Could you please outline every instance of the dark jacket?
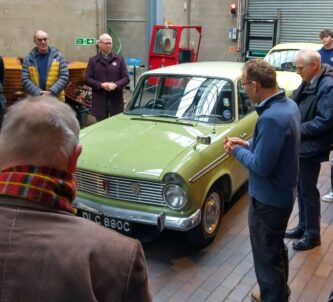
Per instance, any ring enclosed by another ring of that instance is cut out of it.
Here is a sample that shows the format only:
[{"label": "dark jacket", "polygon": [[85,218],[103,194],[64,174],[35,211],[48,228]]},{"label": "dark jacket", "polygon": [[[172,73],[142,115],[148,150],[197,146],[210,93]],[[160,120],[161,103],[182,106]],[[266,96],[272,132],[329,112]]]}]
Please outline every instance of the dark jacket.
[{"label": "dark jacket", "polygon": [[320,73],[313,83],[308,85],[304,81],[300,86],[293,94],[293,98],[297,104],[301,115],[301,135],[300,158],[308,158],[315,157],[322,161],[328,160],[333,132],[333,68],[323,63]]},{"label": "dark jacket", "polygon": [[54,210],[22,199],[6,197],[0,197],[0,293],[1,301],[11,301],[58,302],[62,301],[81,302],[105,301],[120,302],[130,302],[134,301],[147,302],[151,301],[148,285],[148,279],[143,250],[139,241],[124,236],[112,230],[66,212]]},{"label": "dark jacket", "polygon": [[[90,58],[85,75],[85,84],[92,88],[92,116],[103,116],[107,110],[107,101],[109,97],[111,101],[110,116],[124,111],[123,92],[123,87],[129,83],[129,78],[126,64],[122,57],[112,52],[111,56],[107,61],[100,53]],[[108,92],[100,87],[103,82],[113,82],[118,86],[116,90]]]},{"label": "dark jacket", "polygon": [[4,62],[2,56],[0,56],[0,83],[3,87],[4,77],[4,70],[5,72]]},{"label": "dark jacket", "polygon": [[262,203],[270,206],[287,208],[292,207],[295,199],[298,170],[298,155],[300,139],[300,115],[296,104],[290,99],[286,97],[284,92],[279,92],[255,108],[259,116],[255,128],[254,134],[249,148],[241,147],[236,147],[233,152],[235,156],[249,171],[249,192],[250,196],[255,198]]}]

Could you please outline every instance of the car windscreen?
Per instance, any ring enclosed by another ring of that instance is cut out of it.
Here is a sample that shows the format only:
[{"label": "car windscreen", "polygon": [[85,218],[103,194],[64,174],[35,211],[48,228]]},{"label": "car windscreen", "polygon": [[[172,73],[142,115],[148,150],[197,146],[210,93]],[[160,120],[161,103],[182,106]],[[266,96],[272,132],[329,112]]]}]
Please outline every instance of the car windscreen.
[{"label": "car windscreen", "polygon": [[281,50],[277,50],[272,52],[265,57],[265,60],[276,68],[276,70],[281,71],[289,71],[294,72],[296,71],[295,62],[296,55],[298,54],[299,50],[297,49],[285,49]]},{"label": "car windscreen", "polygon": [[230,122],[234,120],[234,95],[232,82],[228,79],[204,77],[192,76],[179,76],[156,75],[152,76],[145,76],[140,79],[132,98],[125,111],[126,114],[142,115],[190,120],[211,123],[219,123]]}]

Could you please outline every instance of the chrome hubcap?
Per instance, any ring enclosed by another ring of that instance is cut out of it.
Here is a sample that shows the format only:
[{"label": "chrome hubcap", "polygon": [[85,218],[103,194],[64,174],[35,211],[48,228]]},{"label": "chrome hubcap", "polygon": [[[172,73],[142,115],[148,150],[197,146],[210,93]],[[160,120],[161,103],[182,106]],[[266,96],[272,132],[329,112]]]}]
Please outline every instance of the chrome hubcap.
[{"label": "chrome hubcap", "polygon": [[218,224],[220,218],[221,210],[221,202],[219,194],[215,192],[213,192],[208,198],[205,205],[204,210],[204,228],[206,233],[210,234],[214,232]]}]

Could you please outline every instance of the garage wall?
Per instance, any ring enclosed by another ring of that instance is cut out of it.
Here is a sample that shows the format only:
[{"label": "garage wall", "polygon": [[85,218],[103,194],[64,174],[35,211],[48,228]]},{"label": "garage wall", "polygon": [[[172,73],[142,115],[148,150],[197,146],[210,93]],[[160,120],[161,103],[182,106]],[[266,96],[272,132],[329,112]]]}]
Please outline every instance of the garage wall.
[{"label": "garage wall", "polygon": [[[79,46],[74,43],[76,37],[97,38],[105,29],[106,24],[111,28],[114,39],[119,37],[122,49],[121,54],[126,57],[141,57],[144,65],[148,51],[146,34],[147,18],[147,6],[148,0],[138,0],[134,1],[128,0],[118,1],[112,0],[6,0],[0,0],[0,55],[24,57],[34,46],[32,39],[34,32],[38,29],[43,29],[49,33],[50,44],[60,49],[68,60],[78,60],[87,61],[89,57],[96,53],[96,46],[92,45]],[[160,19],[169,20],[176,24],[203,25],[203,37],[198,60],[221,60],[236,61],[241,58],[241,50],[237,51],[238,41],[229,39],[228,34],[229,28],[238,26],[236,20],[230,13],[229,5],[233,2],[241,2],[246,0],[211,0],[207,2],[199,0],[156,0],[162,8]]]},{"label": "garage wall", "polygon": [[103,8],[104,4],[103,0],[20,0],[0,0],[0,54],[10,56],[24,57],[34,46],[33,39],[33,35],[36,30],[42,29],[49,33],[50,44],[58,48],[65,56],[67,60],[87,60],[89,56],[96,54],[96,48],[94,45],[84,46],[75,46],[75,37],[88,37],[96,38],[97,34],[97,27],[99,32],[103,32],[104,20]]},{"label": "garage wall", "polygon": [[126,57],[141,57],[144,61],[146,54],[146,25],[147,21],[146,17],[146,0],[135,0],[137,1],[127,0],[117,1],[109,0],[106,4],[107,9],[106,14],[106,21],[108,29],[111,30],[111,34],[113,38],[114,47],[118,47],[120,42],[121,54]]},{"label": "garage wall", "polygon": [[229,29],[237,26],[237,18],[230,13],[230,4],[234,3],[242,5],[242,1],[216,0],[205,1],[197,0],[190,1],[191,7],[187,6],[184,10],[184,4],[187,4],[188,1],[164,1],[164,17],[168,20],[172,20],[174,24],[181,22],[187,23],[189,10],[190,10],[190,16],[189,18],[191,25],[199,25],[203,26],[203,33],[201,47],[199,53],[199,61],[206,61],[223,60],[230,61],[237,61],[241,59],[242,51],[242,41],[229,39]]},{"label": "garage wall", "polygon": [[[234,40],[229,39],[228,34],[229,28],[237,27],[237,20],[230,12],[230,4],[234,2],[239,3],[245,2],[245,0],[211,0],[207,1],[195,0],[155,0],[162,3],[163,10],[161,19],[166,22],[170,21],[175,25],[179,24],[184,25],[199,25],[203,26],[203,34],[201,46],[198,59],[201,61],[207,60],[208,61],[219,60],[236,61],[240,60],[242,56],[242,41]],[[147,0],[139,0],[135,1],[125,0],[121,1],[112,0],[108,0],[107,4],[108,8],[107,13],[108,24],[112,29],[115,35],[119,36],[122,46],[122,55],[126,57],[139,57],[143,59],[143,63],[146,64],[146,55],[148,51],[146,45],[147,5]]]}]

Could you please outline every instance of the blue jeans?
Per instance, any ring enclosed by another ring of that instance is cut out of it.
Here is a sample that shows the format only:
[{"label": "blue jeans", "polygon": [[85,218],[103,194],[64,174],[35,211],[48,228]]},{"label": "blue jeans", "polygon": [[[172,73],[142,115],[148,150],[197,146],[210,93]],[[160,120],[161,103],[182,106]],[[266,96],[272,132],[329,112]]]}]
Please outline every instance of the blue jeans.
[{"label": "blue jeans", "polygon": [[288,221],[292,211],[292,207],[288,208],[281,208],[266,205],[251,197],[248,218],[251,244],[254,261],[254,266],[257,279],[260,289],[260,294],[261,302],[280,302],[287,301],[290,291],[287,283],[289,270],[288,259],[288,250],[284,243],[284,235],[287,227]]}]

